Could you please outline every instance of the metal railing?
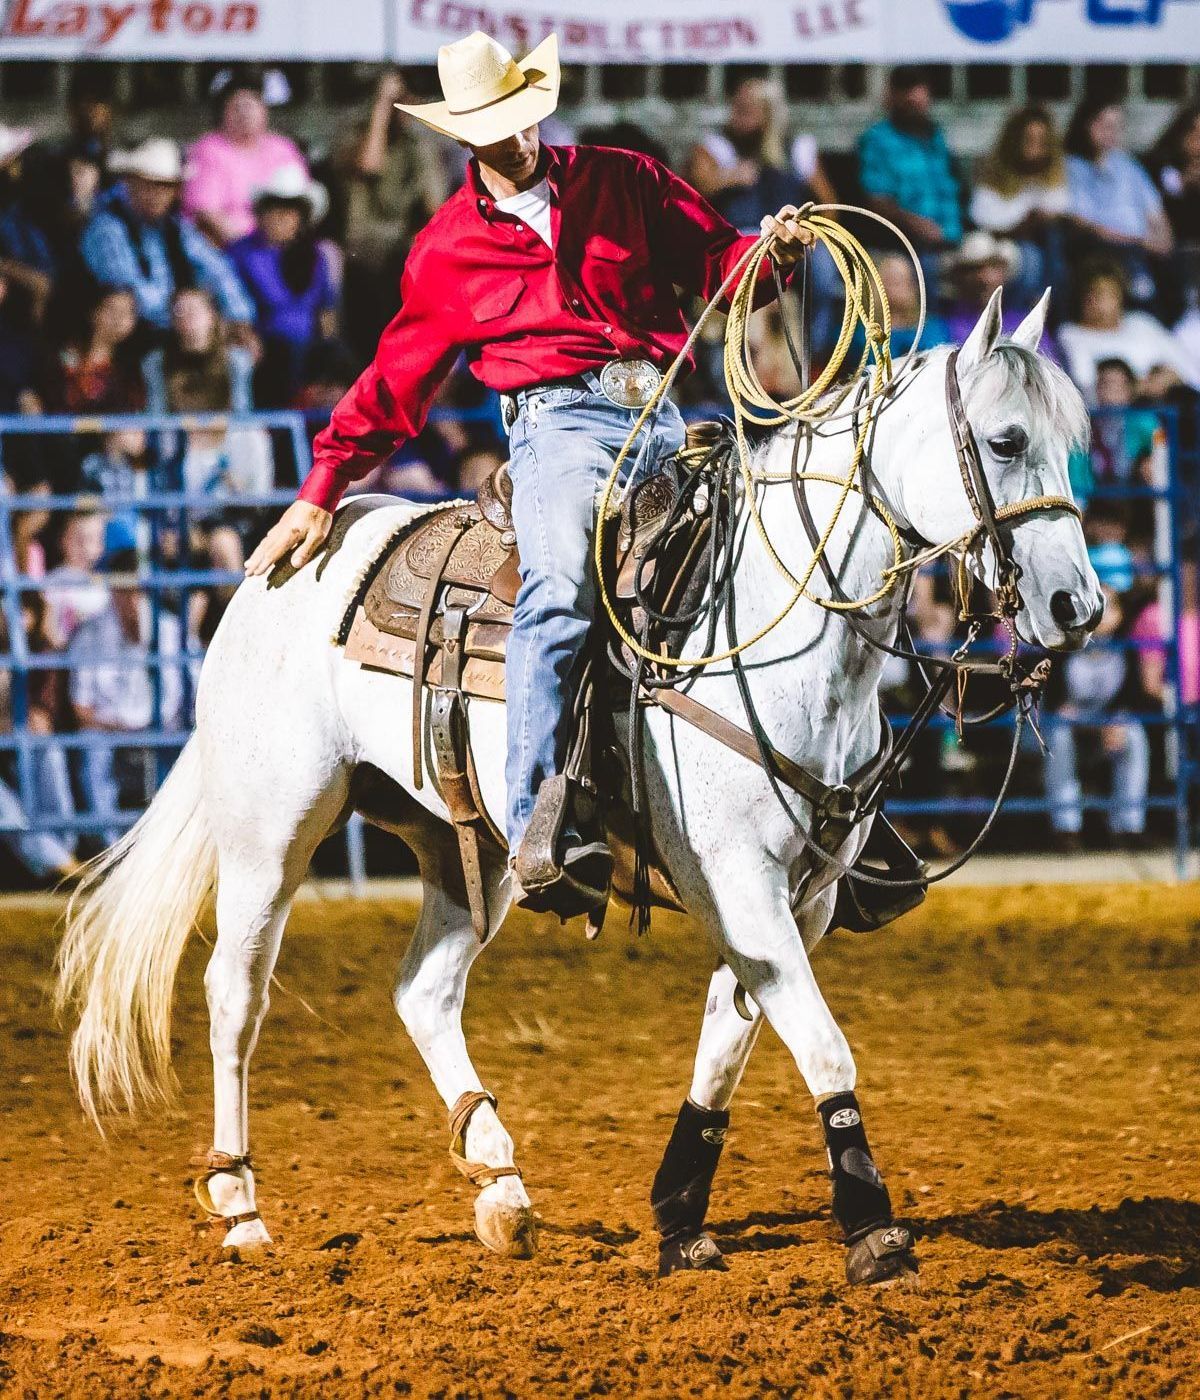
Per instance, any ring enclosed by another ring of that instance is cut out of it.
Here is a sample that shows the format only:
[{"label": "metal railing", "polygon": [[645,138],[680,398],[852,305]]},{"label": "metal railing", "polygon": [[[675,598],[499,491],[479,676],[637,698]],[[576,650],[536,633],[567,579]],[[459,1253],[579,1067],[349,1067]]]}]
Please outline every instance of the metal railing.
[{"label": "metal railing", "polygon": [[[174,566],[163,545],[172,533],[181,540],[184,559],[190,524],[224,509],[239,514],[276,511],[294,499],[294,486],[254,494],[218,497],[175,489],[155,489],[138,496],[0,494],[0,612],[9,642],[0,654],[0,666],[10,682],[11,729],[0,735],[0,757],[11,754],[10,815],[0,811],[0,836],[47,834],[68,839],[120,830],[135,821],[138,811],[40,811],[39,788],[50,753],[62,773],[94,752],[135,751],[143,756],[147,796],[152,795],[190,732],[193,681],[204,651],[183,629],[178,649],[162,648],[164,613],[187,615],[195,591],[236,586],[241,575],[221,570]],[[150,641],[145,653],[105,663],[144,670],[152,698],[150,724],[131,733],[81,729],[70,732],[41,732],[32,723],[33,693],[49,674],[69,673],[78,661],[65,652],[31,650],[22,605],[29,595],[53,592],[55,581],[20,572],[15,550],[14,518],[24,511],[63,513],[85,508],[136,514],[150,525],[136,584],[150,600]],[[1143,562],[1142,574],[1155,579],[1165,634],[1158,641],[1101,643],[1124,650],[1135,665],[1137,652],[1150,646],[1164,653],[1165,688],[1162,709],[1112,715],[1107,722],[1136,724],[1161,737],[1159,759],[1167,781],[1145,799],[1148,813],[1171,813],[1180,874],[1189,851],[1192,795],[1196,786],[1200,731],[1196,709],[1183,704],[1180,641],[1184,521],[1190,521],[1196,504],[1183,479],[1199,480],[1194,458],[1180,449],[1178,413],[1163,411],[1161,436],[1146,482],[1100,483],[1094,495],[1149,501],[1154,517],[1153,558]],[[181,417],[128,415],[99,418],[0,418],[0,462],[13,437],[69,437],[135,427],[155,436],[218,428],[259,428],[288,442],[301,476],[308,462],[308,427],[299,413],[274,413],[235,419],[219,415]],[[916,788],[919,775],[911,771],[901,792],[887,807],[893,814],[914,819],[985,812],[990,799],[982,792],[936,793]],[[1045,795],[1017,793],[1005,808],[1010,814],[1051,816],[1052,803]],[[356,883],[365,875],[361,826],[353,824],[347,836],[347,861]],[[164,711],[165,673],[177,671],[183,697],[178,726]],[[1086,812],[1111,808],[1110,799],[1084,795],[1080,804]],[[1099,722],[1090,716],[1066,722],[1085,729]],[[494,411],[487,405],[468,416],[485,420]],[[892,723],[903,727],[908,716],[896,713]],[[458,411],[440,410],[438,417],[459,417]]]}]

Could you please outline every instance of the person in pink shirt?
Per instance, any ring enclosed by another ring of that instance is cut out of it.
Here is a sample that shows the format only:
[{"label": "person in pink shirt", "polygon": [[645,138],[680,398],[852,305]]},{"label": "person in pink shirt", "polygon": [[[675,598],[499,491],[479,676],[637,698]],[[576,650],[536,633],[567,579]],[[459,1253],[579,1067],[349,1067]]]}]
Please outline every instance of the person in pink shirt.
[{"label": "person in pink shirt", "polygon": [[[1182,597],[1176,632],[1179,654],[1178,660],[1179,702],[1188,707],[1200,706],[1200,580],[1197,576],[1197,566],[1189,561],[1182,566]],[[1132,641],[1140,644],[1138,657],[1142,686],[1149,695],[1159,700],[1163,699],[1167,674],[1167,660],[1163,642],[1168,634],[1164,614],[1159,602],[1155,600],[1142,610],[1131,632]]]},{"label": "person in pink shirt", "polygon": [[252,232],[255,226],[253,192],[269,185],[280,168],[300,166],[307,174],[307,165],[297,146],[287,137],[269,129],[269,109],[262,76],[250,69],[234,72],[218,92],[218,128],[200,138],[190,149],[182,202],[186,213],[222,247]]}]

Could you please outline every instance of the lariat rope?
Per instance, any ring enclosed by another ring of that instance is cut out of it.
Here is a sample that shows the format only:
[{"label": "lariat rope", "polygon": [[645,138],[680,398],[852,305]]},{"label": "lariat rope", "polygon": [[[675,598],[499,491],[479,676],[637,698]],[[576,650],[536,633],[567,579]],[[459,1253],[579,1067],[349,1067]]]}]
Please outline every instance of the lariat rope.
[{"label": "lariat rope", "polygon": [[[805,206],[795,217],[829,253],[846,289],[845,306],[838,341],[822,373],[793,397],[777,401],[762,384],[754,368],[749,346],[749,324],[764,265],[777,239],[764,234],[746,251],[707,303],[678,355],[641,411],[614,462],[602,492],[594,546],[595,564],[603,605],[615,632],[637,657],[669,669],[701,667],[731,659],[763,639],[788,616],[801,597],[837,612],[862,611],[890,594],[915,561],[906,559],[903,537],[896,520],[881,500],[866,492],[859,478],[877,408],[891,388],[897,375],[890,354],[891,314],[883,282],[868,252],[854,235],[827,215],[832,212],[865,213],[897,237],[912,260],[918,280],[920,313],[913,345],[900,364],[901,373],[915,356],[926,313],[926,294],[920,262],[910,241],[890,220],[871,212],[842,205]],[[729,294],[729,307],[724,346],[724,378],[733,409],[739,468],[747,507],[764,550],[793,592],[781,611],[752,635],[719,652],[699,657],[674,657],[647,649],[623,624],[610,594],[604,568],[604,532],[615,512],[612,501],[624,465],[643,427],[656,413],[707,322]],[[835,508],[800,578],[781,559],[768,534],[759,509],[759,487],[791,480],[793,476],[755,471],[745,427],[820,426],[852,415],[855,421],[852,459],[844,478],[822,473],[799,473],[799,477],[842,487]],[[860,494],[889,531],[894,555],[877,590],[862,599],[840,600],[810,594],[807,588],[826,551],[844,505],[852,494]],[[849,360],[855,329],[862,326],[866,343],[853,374],[831,400],[826,396]],[[847,413],[841,408],[869,366],[869,389]]]}]

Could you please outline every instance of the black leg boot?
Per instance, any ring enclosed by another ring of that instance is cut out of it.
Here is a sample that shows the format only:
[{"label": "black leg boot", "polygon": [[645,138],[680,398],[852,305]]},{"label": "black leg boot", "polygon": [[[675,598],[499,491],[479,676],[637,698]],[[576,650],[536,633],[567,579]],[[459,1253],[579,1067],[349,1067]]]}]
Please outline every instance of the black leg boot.
[{"label": "black leg boot", "polygon": [[725,1270],[727,1266],[714,1241],[703,1230],[713,1178],[719,1162],[729,1121],[729,1112],[699,1108],[689,1100],[684,1100],[652,1188],[651,1204],[661,1237],[659,1267],[660,1278],[682,1269]]},{"label": "black leg boot", "polygon": [[910,1230],[894,1223],[889,1193],[873,1160],[854,1092],[837,1094],[822,1101],[817,1108],[824,1133],[830,1167],[833,1215],[843,1232],[847,1247],[846,1272],[849,1283],[883,1283],[917,1271]]}]

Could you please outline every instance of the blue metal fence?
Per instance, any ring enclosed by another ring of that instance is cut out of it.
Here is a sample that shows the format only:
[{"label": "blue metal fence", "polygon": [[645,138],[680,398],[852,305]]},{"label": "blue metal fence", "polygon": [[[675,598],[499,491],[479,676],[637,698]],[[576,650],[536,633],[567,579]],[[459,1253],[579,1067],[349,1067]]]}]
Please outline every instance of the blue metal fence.
[{"label": "blue metal fence", "polygon": [[[0,612],[8,639],[0,663],[9,680],[11,727],[0,735],[0,759],[11,754],[0,801],[0,836],[102,834],[131,824],[137,811],[43,811],[39,797],[51,754],[57,778],[95,753],[133,752],[150,756],[147,788],[152,794],[187,737],[191,706],[190,681],[204,651],[184,633],[178,651],[162,650],[163,615],[173,607],[186,619],[191,595],[197,590],[236,585],[237,573],[172,565],[163,543],[174,531],[186,560],[189,524],[218,510],[275,512],[294,499],[294,488],[216,498],[156,482],[154,489],[134,497],[0,493]],[[60,513],[79,510],[85,504],[108,513],[129,512],[149,522],[149,535],[136,583],[150,598],[151,637],[147,655],[120,663],[147,672],[153,701],[150,725],[133,733],[92,730],[43,733],[32,722],[31,691],[49,675],[66,672],[71,664],[61,651],[31,651],[21,604],[30,595],[52,591],[54,582],[20,573],[14,543],[14,518],[24,511]],[[1197,712],[1182,702],[1180,661],[1182,576],[1186,536],[1194,549],[1196,458],[1181,445],[1178,414],[1161,414],[1164,444],[1152,483],[1100,482],[1093,495],[1148,502],[1155,513],[1155,552],[1145,571],[1158,579],[1160,608],[1169,625],[1160,642],[1109,642],[1132,653],[1145,644],[1163,650],[1166,682],[1164,709],[1121,716],[1163,736],[1167,782],[1147,798],[1147,810],[1172,814],[1178,864],[1182,875],[1190,840],[1190,804],[1199,778]],[[299,413],[274,413],[235,418],[223,415],[0,418],[0,462],[14,437],[70,438],[134,428],[149,433],[152,444],[187,432],[251,428],[265,431],[289,447],[298,476],[307,470],[309,427]],[[933,794],[915,788],[922,775],[913,772],[888,810],[899,816],[917,819],[985,813],[991,801],[985,793]],[[184,691],[184,721],[178,729],[164,723],[164,674],[177,671]],[[1044,796],[1017,795],[1006,806],[1008,813],[1050,816],[1050,801]],[[351,829],[349,851],[352,873],[362,874],[361,829]],[[1105,798],[1083,797],[1085,810],[1106,809]],[[495,412],[490,405],[464,416],[487,419]],[[1086,726],[1097,722],[1090,717],[1069,722]],[[901,728],[908,718],[901,713],[892,719]]]}]

